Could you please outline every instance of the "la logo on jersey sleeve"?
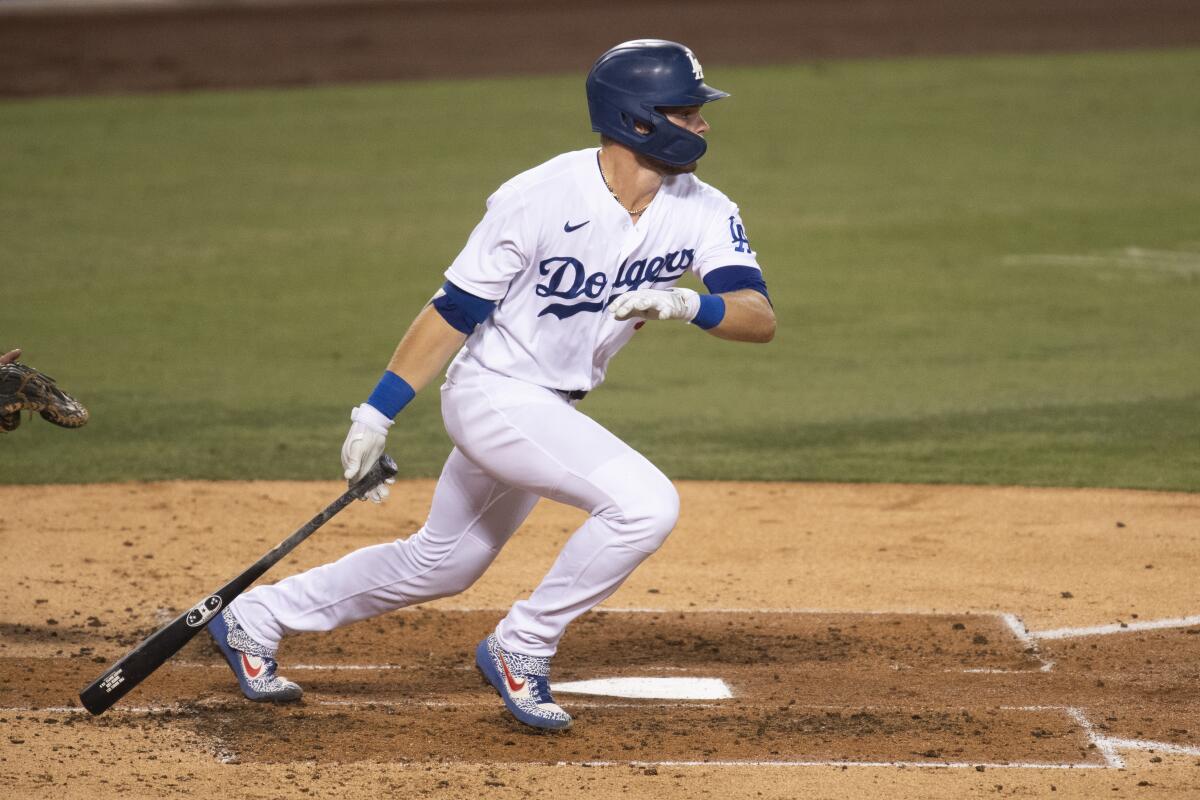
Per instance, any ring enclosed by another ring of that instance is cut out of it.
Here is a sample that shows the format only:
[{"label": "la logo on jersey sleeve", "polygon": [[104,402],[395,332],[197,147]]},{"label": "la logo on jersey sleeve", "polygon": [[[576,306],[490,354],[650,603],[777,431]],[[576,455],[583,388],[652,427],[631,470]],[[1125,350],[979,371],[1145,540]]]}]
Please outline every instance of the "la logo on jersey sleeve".
[{"label": "la logo on jersey sleeve", "polygon": [[739,216],[732,215],[728,217],[729,223],[729,232],[734,251],[740,253],[753,254],[748,237],[746,233],[744,225]]}]

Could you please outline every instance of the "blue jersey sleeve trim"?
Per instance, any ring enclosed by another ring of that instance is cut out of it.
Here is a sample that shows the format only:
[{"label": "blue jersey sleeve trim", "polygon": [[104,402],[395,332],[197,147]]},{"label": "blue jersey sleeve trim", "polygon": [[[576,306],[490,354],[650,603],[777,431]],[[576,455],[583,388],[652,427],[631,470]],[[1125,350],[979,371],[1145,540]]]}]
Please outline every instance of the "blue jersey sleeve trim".
[{"label": "blue jersey sleeve trim", "polygon": [[488,318],[495,310],[496,302],[484,299],[463,290],[448,280],[431,303],[447,323],[462,333],[470,335],[476,327]]},{"label": "blue jersey sleeve trim", "polygon": [[744,289],[751,289],[760,293],[770,300],[766,285],[760,270],[752,267],[740,266],[726,266],[711,270],[704,276],[703,281],[710,294],[719,294]]},{"label": "blue jersey sleeve trim", "polygon": [[415,391],[411,385],[401,377],[389,370],[385,372],[367,401],[372,406],[390,419],[395,417],[415,396]]}]

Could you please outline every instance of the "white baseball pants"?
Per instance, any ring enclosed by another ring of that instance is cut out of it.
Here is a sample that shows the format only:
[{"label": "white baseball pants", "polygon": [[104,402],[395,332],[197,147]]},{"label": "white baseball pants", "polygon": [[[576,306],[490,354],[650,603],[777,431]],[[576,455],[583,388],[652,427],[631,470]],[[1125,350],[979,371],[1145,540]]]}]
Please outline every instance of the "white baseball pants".
[{"label": "white baseball pants", "polygon": [[455,360],[442,389],[442,410],[447,431],[456,446],[443,467],[426,524],[411,537],[360,549],[337,561],[247,592],[231,604],[235,615],[253,639],[274,648],[285,634],[303,631],[324,631],[403,607],[458,593],[472,585],[483,573],[542,496],[586,510],[591,516],[570,537],[550,570],[531,596],[516,603],[495,630],[502,648],[534,656],[552,656],[568,623],[612,594],[634,569],[666,540],[678,517],[678,494],[667,477],[641,455],[555,392],[486,370],[468,357]]}]

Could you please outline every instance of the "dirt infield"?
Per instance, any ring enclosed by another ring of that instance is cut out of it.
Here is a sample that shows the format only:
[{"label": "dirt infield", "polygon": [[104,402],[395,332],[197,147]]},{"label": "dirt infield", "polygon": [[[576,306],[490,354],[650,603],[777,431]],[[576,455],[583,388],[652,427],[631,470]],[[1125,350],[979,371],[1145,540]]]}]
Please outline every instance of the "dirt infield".
[{"label": "dirt infield", "polygon": [[582,75],[598,53],[619,41],[651,35],[685,40],[710,64],[786,63],[830,58],[1001,52],[1039,52],[1194,45],[1200,43],[1200,6],[1191,0],[1008,0],[990,3],[955,0],[744,0],[735,5],[715,0],[579,0],[567,4],[542,0],[400,0],[324,2],[142,1],[120,5],[0,4],[0,96],[258,86],[290,86],[337,82],[575,71]]},{"label": "dirt infield", "polygon": [[[1200,603],[1195,591],[1200,497],[1169,493],[960,487],[683,483],[684,514],[676,534],[604,607],[573,625],[555,662],[554,682],[705,678],[727,687],[729,697],[638,697],[559,692],[578,724],[564,736],[535,735],[511,721],[471,667],[470,651],[514,599],[529,593],[581,513],[545,502],[480,583],[461,596],[334,631],[288,639],[280,658],[308,692],[298,707],[263,707],[244,702],[211,645],[199,638],[109,713],[95,720],[79,709],[75,693],[140,638],[249,562],[339,491],[335,483],[182,483],[0,488],[0,544],[9,556],[0,593],[0,782],[16,797],[212,795],[224,785],[279,797],[376,797],[380,791],[460,797],[580,793],[670,797],[739,796],[954,797],[1057,792],[1054,796],[1191,796],[1200,791]],[[278,577],[416,529],[427,505],[433,482],[402,483],[382,509],[360,504],[343,513],[276,570]]]}]

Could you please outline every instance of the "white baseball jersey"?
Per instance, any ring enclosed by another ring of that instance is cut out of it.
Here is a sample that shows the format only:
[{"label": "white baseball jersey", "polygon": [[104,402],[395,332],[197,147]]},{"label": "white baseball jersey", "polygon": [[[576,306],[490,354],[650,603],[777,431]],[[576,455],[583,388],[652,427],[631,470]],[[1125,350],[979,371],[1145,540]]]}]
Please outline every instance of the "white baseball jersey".
[{"label": "white baseball jersey", "polygon": [[[509,181],[489,199],[487,213],[445,276],[463,290],[498,303],[494,312],[468,339],[441,388],[443,420],[455,448],[442,471],[427,522],[414,535],[355,551],[337,561],[242,594],[230,607],[251,638],[273,651],[285,633],[328,630],[395,609],[463,591],[482,575],[542,496],[585,510],[589,516],[570,537],[541,584],[500,621],[494,635],[505,650],[537,657],[553,656],[568,623],[613,594],[635,568],[660,547],[677,522],[680,500],[669,479],[652,463],[553,389],[588,390],[602,381],[608,360],[634,333],[636,321],[616,321],[605,310],[612,299],[638,287],[669,288],[688,269],[705,278],[724,266],[759,269],[733,202],[691,175],[668,178],[636,226],[607,190],[599,172],[596,148],[562,155]],[[713,275],[713,288],[738,285]]]},{"label": "white baseball jersey", "polygon": [[563,390],[590,390],[603,381],[608,361],[634,335],[636,320],[616,321],[606,310],[610,302],[623,293],[640,288],[668,289],[689,269],[702,279],[713,270],[728,266],[759,268],[735,204],[722,193],[690,174],[668,177],[636,225],[609,192],[599,168],[598,147],[563,154],[506,182],[488,199],[486,214],[445,274],[447,279],[465,291],[498,304],[493,314],[471,334],[457,360],[471,359],[500,374],[545,387]]}]

